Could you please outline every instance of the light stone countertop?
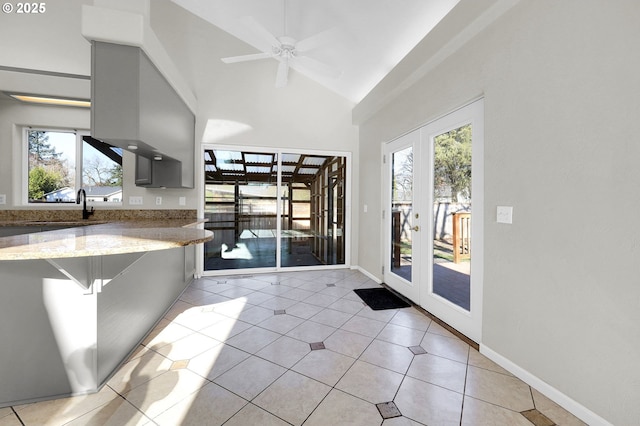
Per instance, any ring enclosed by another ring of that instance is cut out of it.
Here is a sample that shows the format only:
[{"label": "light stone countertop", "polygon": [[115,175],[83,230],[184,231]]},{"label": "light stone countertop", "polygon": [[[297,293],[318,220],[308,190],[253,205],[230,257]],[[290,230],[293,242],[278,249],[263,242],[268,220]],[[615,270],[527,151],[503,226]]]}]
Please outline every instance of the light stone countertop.
[{"label": "light stone countertop", "polygon": [[[50,231],[32,233],[0,238],[0,260],[20,260],[65,258],[146,252],[174,248],[206,242],[213,238],[213,232],[194,227],[206,220],[188,219],[174,219],[170,220],[136,220],[113,222],[91,225],[84,223],[80,226]],[[12,221],[13,226],[28,226],[33,223],[43,226],[75,225],[71,222],[21,221]]]}]

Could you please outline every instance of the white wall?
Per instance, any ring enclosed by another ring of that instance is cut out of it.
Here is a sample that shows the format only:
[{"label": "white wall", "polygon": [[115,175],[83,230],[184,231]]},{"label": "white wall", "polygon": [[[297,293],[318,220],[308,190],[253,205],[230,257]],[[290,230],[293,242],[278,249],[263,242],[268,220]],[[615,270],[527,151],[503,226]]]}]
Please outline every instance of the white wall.
[{"label": "white wall", "polygon": [[[594,419],[621,425],[637,424],[640,417],[640,369],[637,362],[640,349],[640,290],[638,198],[640,135],[640,57],[638,51],[640,8],[635,0],[608,2],[597,0],[521,1],[473,39],[403,91],[392,93],[404,80],[400,74],[393,74],[357,108],[354,115],[366,117],[360,128],[360,203],[369,205],[369,213],[360,214],[360,264],[373,274],[379,274],[382,248],[379,234],[365,230],[380,229],[380,143],[391,139],[481,95],[485,97],[485,263],[482,344],[583,407],[581,414],[595,413]],[[486,8],[497,2],[490,0],[463,0],[432,37],[428,36],[417,51],[428,51],[429,43],[440,43],[471,26],[479,4]],[[514,205],[513,225],[496,224],[496,205]],[[431,57],[410,55],[398,69],[417,69]],[[602,200],[616,200],[615,210]]]},{"label": "white wall", "polygon": [[[82,75],[90,75],[91,68],[90,55],[90,44],[80,35],[81,15],[81,4],[91,4],[92,0],[51,0],[44,2],[47,10],[41,14],[21,14],[13,13],[0,15],[0,66],[6,66]],[[10,2],[15,6],[17,2]]]}]

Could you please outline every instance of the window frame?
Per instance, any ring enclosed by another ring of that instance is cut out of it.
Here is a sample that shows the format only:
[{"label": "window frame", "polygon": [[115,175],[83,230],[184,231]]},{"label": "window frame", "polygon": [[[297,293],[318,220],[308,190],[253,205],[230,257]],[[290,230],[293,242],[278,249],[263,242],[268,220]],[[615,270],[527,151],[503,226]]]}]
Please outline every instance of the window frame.
[{"label": "window frame", "polygon": [[[21,130],[21,172],[20,198],[22,206],[27,206],[31,208],[50,208],[53,206],[68,206],[75,203],[63,202],[30,202],[29,197],[29,131],[35,131],[65,133],[70,133],[75,135],[75,166],[74,189],[83,188],[83,137],[90,136],[90,131],[85,129],[60,128],[41,126],[23,126]],[[90,200],[86,203],[98,206],[123,206],[124,194],[120,201],[107,202]],[[124,192],[124,184],[121,190]]]}]

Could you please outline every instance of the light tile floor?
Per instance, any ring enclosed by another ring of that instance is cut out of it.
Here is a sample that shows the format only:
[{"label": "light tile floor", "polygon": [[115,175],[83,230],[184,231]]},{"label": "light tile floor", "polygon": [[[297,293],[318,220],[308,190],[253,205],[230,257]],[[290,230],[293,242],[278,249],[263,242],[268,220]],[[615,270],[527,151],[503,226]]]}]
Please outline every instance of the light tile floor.
[{"label": "light tile floor", "polygon": [[348,270],[293,272],[247,276],[208,277],[194,281],[127,362],[99,393],[0,409],[0,426],[19,425],[239,425],[373,425],[396,426],[425,425],[585,425],[576,418],[489,360],[415,308],[375,311],[367,307],[351,289],[378,286],[359,272]]}]

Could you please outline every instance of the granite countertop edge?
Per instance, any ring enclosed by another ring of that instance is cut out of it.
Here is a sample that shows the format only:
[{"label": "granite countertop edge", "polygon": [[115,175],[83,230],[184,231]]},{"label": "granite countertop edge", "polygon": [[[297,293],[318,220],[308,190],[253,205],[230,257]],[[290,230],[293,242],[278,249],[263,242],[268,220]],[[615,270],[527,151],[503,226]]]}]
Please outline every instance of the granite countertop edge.
[{"label": "granite countertop edge", "polygon": [[30,233],[0,238],[0,260],[22,260],[68,258],[145,252],[168,249],[203,243],[213,238],[213,232],[196,227],[208,220],[195,219],[141,219],[114,221],[93,221],[89,220],[77,221],[36,221],[28,220],[0,221],[1,226],[64,227],[61,229]]}]

